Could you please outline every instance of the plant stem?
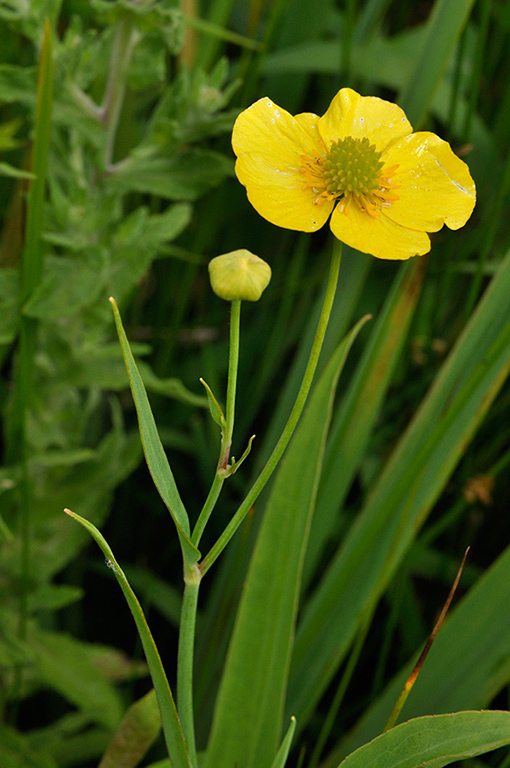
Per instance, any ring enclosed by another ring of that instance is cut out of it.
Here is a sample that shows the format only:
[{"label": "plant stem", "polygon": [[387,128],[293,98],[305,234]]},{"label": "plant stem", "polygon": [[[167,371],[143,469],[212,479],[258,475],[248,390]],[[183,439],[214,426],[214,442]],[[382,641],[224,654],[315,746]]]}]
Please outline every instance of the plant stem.
[{"label": "plant stem", "polygon": [[342,244],[335,240],[327,285],[323,305],[309,359],[298,395],[284,430],[267,463],[232,519],[210,551],[200,565],[202,576],[206,573],[226,546],[235,533],[270,478],[291,438],[304,407],[313,380],[329,319],[336,290],[341,257]]},{"label": "plant stem", "polygon": [[118,22],[110,63],[108,80],[105,94],[101,108],[101,116],[105,129],[106,137],[104,151],[104,158],[105,168],[108,168],[112,161],[116,134],[125,93],[127,71],[136,40],[137,34],[132,17],[125,17]]},{"label": "plant stem", "polygon": [[193,767],[196,768],[197,764],[193,707],[193,663],[195,630],[198,598],[201,576],[198,566],[194,565],[185,575],[185,586],[181,614],[179,635],[177,679],[177,703],[179,716],[190,761]]},{"label": "plant stem", "polygon": [[[178,656],[177,693],[178,711],[192,766],[197,765],[193,709],[193,663],[196,617],[201,574],[197,565],[193,565],[190,569],[185,570],[184,578],[185,584],[180,624]],[[235,403],[239,357],[240,322],[241,300],[231,302],[230,339],[225,425],[223,429],[217,470],[212,486],[194,529],[192,539],[193,543],[198,546],[202,533],[213,510],[226,477],[218,471],[227,469],[233,435],[235,411]]]},{"label": "plant stem", "polygon": [[14,392],[6,432],[5,459],[7,464],[21,463],[21,500],[19,518],[19,536],[21,541],[20,562],[19,638],[25,639],[28,619],[28,597],[30,589],[31,547],[31,490],[28,463],[30,453],[26,428],[27,414],[32,402],[34,390],[34,377],[38,321],[24,314],[23,307],[41,282],[43,271],[43,256],[42,235],[44,228],[44,210],[48,161],[50,143],[54,72],[52,36],[50,24],[46,18],[39,65],[34,132],[34,140],[31,159],[31,169],[35,176],[30,183],[27,199],[27,213],[24,248],[20,268],[20,321],[19,342],[14,381]]},{"label": "plant stem", "polygon": [[[239,358],[240,322],[241,301],[232,301],[231,306],[230,334],[229,360],[226,405],[226,411],[225,426],[222,432],[222,436],[217,470],[223,470],[227,469],[231,446],[234,426],[236,390]],[[226,477],[217,471],[208,496],[195,526],[192,537],[193,542],[197,547],[202,534],[216,503]]]},{"label": "plant stem", "polygon": [[230,454],[234,424],[236,391],[239,356],[240,316],[241,301],[238,300],[231,302],[230,342],[226,408],[226,425],[222,437],[220,455],[218,465],[218,469],[226,469]]}]

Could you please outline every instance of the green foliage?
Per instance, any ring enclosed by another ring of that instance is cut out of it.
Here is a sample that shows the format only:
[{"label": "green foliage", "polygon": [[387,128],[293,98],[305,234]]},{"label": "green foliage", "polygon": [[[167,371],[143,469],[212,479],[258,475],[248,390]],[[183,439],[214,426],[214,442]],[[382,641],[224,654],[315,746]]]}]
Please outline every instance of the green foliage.
[{"label": "green foliage", "polygon": [[[508,713],[461,711],[506,707],[510,680],[508,499],[510,315],[510,235],[505,215],[510,181],[509,2],[392,3],[387,0],[238,2],[211,0],[200,5],[174,0],[3,0],[0,4],[0,328],[3,465],[0,469],[0,760],[1,768],[194,765],[177,714],[188,739],[193,705],[199,766],[248,768],[444,765],[510,744]],[[431,255],[397,267],[344,248],[338,289],[308,408],[274,479],[248,508],[242,506],[285,427],[305,371],[319,315],[330,250],[323,233],[296,236],[262,221],[251,209],[235,176],[229,134],[238,111],[265,94],[292,112],[322,113],[342,85],[399,102],[417,128],[438,132],[467,160],[478,188],[477,210],[463,231],[435,233]],[[273,281],[257,306],[243,306],[235,430],[228,457],[238,471],[215,476],[228,368],[228,312],[208,288],[205,266],[210,257],[246,247],[272,264]],[[442,628],[402,712],[408,722],[380,734],[446,595],[466,545],[472,545],[461,588],[465,593]],[[197,538],[206,563],[197,619],[193,689],[174,708],[176,631],[182,607],[182,554],[187,584],[181,627],[190,644],[190,581],[196,601],[201,574]],[[369,311],[374,317],[359,333],[346,360],[342,338]],[[139,627],[148,664],[141,660],[134,629],[115,581],[120,582]],[[247,517],[213,568],[224,535],[237,528],[235,509]],[[153,692],[145,696],[150,672],[158,694],[166,747]],[[205,507],[209,522],[197,535],[196,521]],[[92,532],[108,560],[87,544]],[[119,345],[108,297],[118,304],[116,314]],[[70,507],[81,526],[62,513]]]},{"label": "green foliage", "polygon": [[510,740],[509,729],[509,712],[464,712],[455,714],[436,716],[409,721],[389,731],[350,755],[340,764],[346,768],[353,768],[370,765],[410,768],[425,766],[432,768],[440,768],[462,758],[475,756],[508,744]]},{"label": "green foliage", "polygon": [[287,687],[301,572],[320,474],[336,385],[350,347],[362,325],[362,320],[338,348],[318,384],[274,482],[245,584],[243,598],[239,608],[219,693],[211,737],[208,745],[206,766],[236,764],[249,766],[270,765],[278,747],[283,715],[283,704]]}]

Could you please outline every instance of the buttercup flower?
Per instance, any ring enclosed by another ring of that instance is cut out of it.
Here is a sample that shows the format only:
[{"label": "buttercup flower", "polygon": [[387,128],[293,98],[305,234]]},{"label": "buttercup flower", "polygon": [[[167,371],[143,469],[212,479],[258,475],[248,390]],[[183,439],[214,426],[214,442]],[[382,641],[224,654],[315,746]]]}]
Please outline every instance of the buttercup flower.
[{"label": "buttercup flower", "polygon": [[278,226],[310,233],[323,226],[331,215],[330,227],[337,238],[354,248],[383,259],[404,259],[430,251],[430,239],[426,232],[435,232],[445,224],[451,229],[461,228],[470,216],[476,201],[475,186],[466,164],[455,155],[447,143],[431,132],[414,132],[401,107],[376,97],[363,97],[347,87],[339,91],[322,117],[307,112],[293,116],[267,98],[262,98],[240,114],[234,125],[232,143],[237,158],[236,173],[240,182],[246,187],[248,198],[260,215]]}]

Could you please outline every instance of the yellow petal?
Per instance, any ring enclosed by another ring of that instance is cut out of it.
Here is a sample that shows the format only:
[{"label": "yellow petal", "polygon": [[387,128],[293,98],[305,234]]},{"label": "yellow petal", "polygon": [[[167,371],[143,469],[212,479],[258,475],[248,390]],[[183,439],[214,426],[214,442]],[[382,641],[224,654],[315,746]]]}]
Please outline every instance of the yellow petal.
[{"label": "yellow petal", "polygon": [[383,159],[388,166],[399,165],[393,180],[402,186],[394,191],[400,198],[385,210],[385,214],[395,222],[405,227],[432,232],[438,230],[445,224],[452,229],[458,229],[464,225],[472,213],[476,200],[476,190],[467,165],[455,155],[448,144],[433,133],[420,132],[404,138],[390,148],[384,155]]},{"label": "yellow petal", "polygon": [[412,127],[401,108],[394,104],[376,97],[362,97],[350,88],[342,88],[333,99],[325,115],[318,120],[318,128],[327,147],[334,141],[350,136],[357,138],[367,137],[371,143],[375,145],[378,151],[384,151],[389,145],[412,132]]},{"label": "yellow petal", "polygon": [[303,190],[304,180],[302,175],[292,170],[281,170],[276,168],[262,156],[254,153],[245,153],[238,158],[235,168],[239,180],[246,188],[248,199],[257,212],[268,221],[280,227],[306,232],[316,231],[325,224],[334,206],[334,201],[326,201],[319,206],[312,201],[318,196],[310,188]]},{"label": "yellow petal", "polygon": [[317,195],[312,188],[303,189],[305,180],[299,169],[303,164],[302,155],[314,157],[324,152],[319,143],[320,138],[317,129],[318,116],[305,112],[294,117],[267,98],[263,98],[241,113],[235,122],[232,139],[232,146],[238,158],[235,169],[240,182],[246,187],[248,198],[258,213],[271,222],[282,227],[310,232],[318,229],[325,223],[334,205],[331,201],[318,206],[313,202]]},{"label": "yellow petal", "polygon": [[232,137],[233,150],[238,157],[245,152],[262,154],[279,168],[289,165],[301,166],[301,154],[312,155],[317,154],[319,137],[316,125],[319,118],[311,113],[303,113],[294,117],[265,96],[253,104],[239,115],[235,122]]},{"label": "yellow petal", "polygon": [[339,240],[356,249],[382,259],[404,260],[416,255],[421,255],[430,251],[430,239],[425,233],[403,227],[389,219],[382,212],[377,219],[360,210],[352,200],[345,214],[338,205],[333,213],[330,224],[333,233]]}]

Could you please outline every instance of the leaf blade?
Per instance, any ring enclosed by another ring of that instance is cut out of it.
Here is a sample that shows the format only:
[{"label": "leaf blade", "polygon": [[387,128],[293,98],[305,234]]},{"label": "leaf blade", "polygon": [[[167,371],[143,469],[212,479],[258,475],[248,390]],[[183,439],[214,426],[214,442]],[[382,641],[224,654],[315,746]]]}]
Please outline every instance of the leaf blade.
[{"label": "leaf blade", "polygon": [[213,768],[218,765],[236,765],[240,768],[251,768],[271,764],[278,750],[300,585],[300,578],[310,522],[314,504],[336,384],[351,344],[367,318],[363,318],[339,346],[315,388],[305,413],[281,464],[272,489],[248,573],[216,705],[212,734],[208,745],[206,767]]},{"label": "leaf blade", "polygon": [[457,760],[482,754],[510,743],[510,713],[498,711],[487,711],[483,712],[462,712],[451,714],[429,716],[409,721],[393,728],[357,750],[342,761],[339,768],[404,768],[440,768]]},{"label": "leaf blade", "polygon": [[131,388],[139,420],[140,433],[148,467],[160,495],[170,513],[175,524],[181,545],[183,556],[189,565],[199,561],[200,553],[190,540],[190,528],[188,516],[175,482],[169,463],[162,445],[143,382],[133,357],[116,302],[111,298],[116,326],[130,380]]}]

